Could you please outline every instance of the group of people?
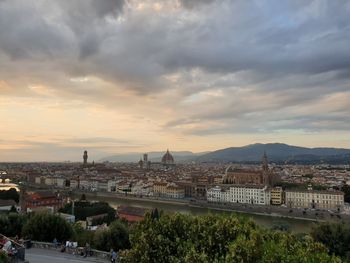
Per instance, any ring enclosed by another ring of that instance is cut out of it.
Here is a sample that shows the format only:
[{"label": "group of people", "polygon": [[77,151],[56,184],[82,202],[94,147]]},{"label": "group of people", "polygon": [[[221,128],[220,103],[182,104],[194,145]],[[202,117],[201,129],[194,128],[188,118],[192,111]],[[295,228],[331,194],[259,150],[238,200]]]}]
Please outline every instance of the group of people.
[{"label": "group of people", "polygon": [[[77,242],[73,242],[69,240],[70,241],[63,242],[61,245],[61,252],[65,252],[73,249],[73,255],[74,253],[78,253],[77,251],[78,247],[78,243]],[[80,255],[85,257],[90,256],[92,255],[92,251],[89,243],[86,243],[84,248],[79,252]],[[118,253],[112,249],[111,248],[110,254],[110,258],[112,263],[116,263],[118,258]],[[53,241],[53,243],[56,249],[59,245],[59,243],[56,238]]]},{"label": "group of people", "polygon": [[[77,242],[73,242],[69,240],[67,241],[62,243],[61,246],[60,251],[63,252],[67,252],[65,251],[71,252],[78,255],[79,254],[82,256],[86,257],[90,255],[91,255],[91,248],[89,243],[86,243],[85,247],[82,249],[78,247],[78,243]],[[59,245],[59,242],[58,244],[56,237],[53,242],[53,243],[56,249]]]},{"label": "group of people", "polygon": [[0,242],[0,249],[6,253],[9,257],[16,257],[17,253],[18,252],[16,247],[11,240],[3,238]]}]

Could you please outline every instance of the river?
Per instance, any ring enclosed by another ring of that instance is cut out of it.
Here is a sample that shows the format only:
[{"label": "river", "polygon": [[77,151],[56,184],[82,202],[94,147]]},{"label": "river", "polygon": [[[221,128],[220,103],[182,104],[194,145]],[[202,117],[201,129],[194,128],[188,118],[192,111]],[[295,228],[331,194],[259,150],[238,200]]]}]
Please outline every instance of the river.
[{"label": "river", "polygon": [[[87,199],[97,201],[104,201],[109,203],[112,207],[116,208],[120,205],[125,205],[144,208],[149,209],[158,208],[156,209],[171,212],[177,212],[186,214],[201,215],[211,213],[215,214],[232,213],[236,213],[234,212],[224,211],[205,208],[196,207],[192,207],[185,204],[169,203],[161,203],[155,202],[151,200],[142,200],[124,199],[116,197],[98,196],[92,196],[90,197],[87,193]],[[284,224],[288,224],[290,230],[294,233],[306,233],[310,232],[311,228],[314,223],[312,221],[299,219],[287,218],[283,218],[261,215],[250,214],[244,213],[237,213],[251,219],[261,226],[269,228],[277,224],[283,223]],[[76,197],[80,197],[80,195]]]},{"label": "river", "polygon": [[[139,207],[149,209],[158,208],[156,209],[171,212],[177,212],[186,214],[201,215],[211,213],[215,214],[232,213],[236,213],[234,212],[224,211],[205,208],[195,207],[188,206],[187,204],[175,203],[161,203],[155,202],[151,200],[142,200],[124,199],[116,197],[98,196],[90,196],[87,192],[88,199],[92,200],[108,202],[112,207],[116,208],[120,205],[125,205]],[[312,221],[299,219],[285,218],[274,217],[262,215],[249,214],[245,213],[239,213],[239,214],[251,219],[261,226],[269,228],[277,224],[283,223],[288,225],[290,230],[295,233],[308,233],[314,223]],[[0,190],[7,190],[11,188],[15,188],[18,190],[17,184],[7,183],[0,183]],[[80,197],[80,194],[75,195],[76,198]]]}]

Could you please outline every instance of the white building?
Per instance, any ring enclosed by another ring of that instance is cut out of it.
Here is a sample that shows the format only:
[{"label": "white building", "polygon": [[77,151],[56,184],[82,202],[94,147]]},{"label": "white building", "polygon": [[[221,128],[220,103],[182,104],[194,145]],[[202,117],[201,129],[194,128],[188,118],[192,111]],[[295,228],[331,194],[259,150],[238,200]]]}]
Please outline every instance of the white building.
[{"label": "white building", "polygon": [[116,180],[108,180],[107,185],[107,191],[110,192],[115,192],[116,190]]},{"label": "white building", "polygon": [[78,180],[74,179],[71,179],[70,182],[70,188],[73,189],[78,188]]},{"label": "white building", "polygon": [[41,178],[42,177],[39,176],[35,177],[35,184],[41,184]]},{"label": "white building", "polygon": [[66,185],[66,180],[63,178],[58,178],[57,177],[56,182],[57,187],[62,188],[64,188]]},{"label": "white building", "polygon": [[327,191],[305,190],[285,190],[285,202],[288,207],[303,208],[329,209],[332,210],[343,210],[344,206],[344,193],[339,191]]},{"label": "white building", "polygon": [[209,202],[240,203],[246,203],[253,204],[266,205],[270,204],[271,195],[270,194],[270,190],[265,186],[254,186],[236,185],[234,186],[228,186],[227,188],[223,188],[219,186],[212,188],[207,191],[207,199]]}]

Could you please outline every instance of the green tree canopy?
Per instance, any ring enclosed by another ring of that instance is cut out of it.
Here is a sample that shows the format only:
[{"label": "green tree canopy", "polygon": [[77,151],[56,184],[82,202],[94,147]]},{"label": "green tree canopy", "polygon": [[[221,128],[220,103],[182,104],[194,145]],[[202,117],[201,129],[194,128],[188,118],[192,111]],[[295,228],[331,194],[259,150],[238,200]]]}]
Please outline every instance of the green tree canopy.
[{"label": "green tree canopy", "polygon": [[14,200],[17,204],[19,201],[19,195],[18,191],[14,188],[10,188],[9,190],[1,190],[0,193],[0,199],[5,200]]},{"label": "green tree canopy", "polygon": [[328,255],[327,250],[322,244],[314,242],[310,237],[303,238],[297,237],[289,233],[264,229],[259,227],[247,218],[230,215],[217,215],[195,216],[176,214],[162,214],[156,221],[148,214],[143,222],[138,223],[130,235],[131,249],[122,252],[123,262],[157,263],[204,262],[216,262],[273,263],[287,263],[308,262],[312,263],[341,262],[338,258]]},{"label": "green tree canopy", "polygon": [[[74,203],[74,214],[76,218],[76,220],[86,220],[86,217],[103,214],[108,214],[108,218],[107,216],[105,222],[109,223],[113,221],[115,218],[116,211],[108,203],[104,202],[92,202],[82,201],[78,201]],[[65,213],[71,214],[72,210],[72,204],[71,203],[67,204],[66,204],[64,208],[60,209],[60,212]]]},{"label": "green tree canopy", "polygon": [[129,236],[129,234],[128,229],[126,224],[118,220],[117,220],[113,222],[112,222],[108,229],[104,230],[99,230],[95,232],[93,245],[96,249],[105,250],[103,251],[108,251],[112,248],[117,251],[121,249],[125,249],[130,247]]},{"label": "green tree canopy", "polygon": [[71,238],[73,233],[71,225],[64,219],[60,216],[54,215],[47,213],[38,213],[33,215],[32,215],[23,228],[23,236],[31,238],[32,240],[41,241],[45,241],[52,242],[55,238],[59,241],[65,241]]},{"label": "green tree canopy", "polygon": [[326,223],[320,223],[314,226],[311,232],[312,237],[317,241],[323,243],[329,250],[330,254],[334,254],[339,256],[348,262],[350,262],[350,223],[332,223],[328,222]]},{"label": "green tree canopy", "polygon": [[17,236],[15,235],[21,236],[22,228],[25,223],[26,223],[27,219],[28,218],[24,215],[20,215],[16,213],[11,213],[7,215],[1,215],[0,218],[0,233],[5,235],[6,236]]}]

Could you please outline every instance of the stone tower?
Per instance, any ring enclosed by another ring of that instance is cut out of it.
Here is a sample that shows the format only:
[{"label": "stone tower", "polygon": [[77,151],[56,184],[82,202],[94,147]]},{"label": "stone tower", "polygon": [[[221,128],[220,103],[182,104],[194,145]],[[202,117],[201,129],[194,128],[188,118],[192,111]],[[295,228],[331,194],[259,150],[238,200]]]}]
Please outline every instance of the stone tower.
[{"label": "stone tower", "polygon": [[266,152],[265,150],[262,158],[262,168],[264,172],[267,172],[269,168],[268,167],[268,161],[266,153]]},{"label": "stone tower", "polygon": [[87,165],[88,155],[87,151],[85,149],[83,156],[83,164],[86,165]]}]

